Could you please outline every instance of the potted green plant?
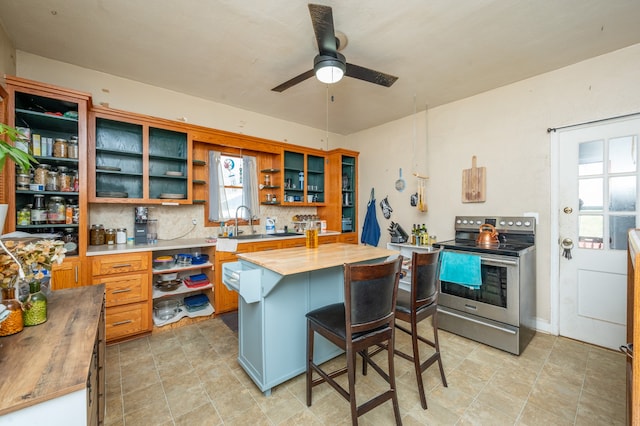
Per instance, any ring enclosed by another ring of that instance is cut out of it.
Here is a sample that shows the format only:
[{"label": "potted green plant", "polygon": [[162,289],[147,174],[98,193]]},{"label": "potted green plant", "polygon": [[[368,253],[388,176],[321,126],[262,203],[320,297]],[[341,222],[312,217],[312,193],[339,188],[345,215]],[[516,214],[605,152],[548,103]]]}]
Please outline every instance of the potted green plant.
[{"label": "potted green plant", "polygon": [[[11,158],[18,166],[22,171],[28,171],[32,163],[38,163],[36,159],[28,153],[15,146],[16,141],[26,137],[15,128],[0,122],[0,173],[4,168],[7,157]],[[7,137],[12,143],[6,142]]]}]

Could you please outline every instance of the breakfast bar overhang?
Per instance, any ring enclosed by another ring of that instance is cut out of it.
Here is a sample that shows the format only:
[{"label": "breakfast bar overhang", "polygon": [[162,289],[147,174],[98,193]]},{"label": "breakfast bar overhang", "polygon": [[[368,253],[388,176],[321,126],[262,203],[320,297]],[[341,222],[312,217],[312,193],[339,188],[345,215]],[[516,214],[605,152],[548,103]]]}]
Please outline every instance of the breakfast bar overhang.
[{"label": "breakfast bar overhang", "polygon": [[[238,362],[265,395],[269,395],[273,387],[304,372],[306,368],[306,312],[330,304],[344,301],[343,264],[348,263],[373,263],[396,257],[398,252],[381,248],[339,243],[321,245],[316,248],[291,248],[238,254],[239,261],[223,264],[223,283],[230,289],[239,292],[238,325],[239,353]],[[339,355],[341,350],[326,340],[318,337],[314,349],[314,359],[320,363]]]}]

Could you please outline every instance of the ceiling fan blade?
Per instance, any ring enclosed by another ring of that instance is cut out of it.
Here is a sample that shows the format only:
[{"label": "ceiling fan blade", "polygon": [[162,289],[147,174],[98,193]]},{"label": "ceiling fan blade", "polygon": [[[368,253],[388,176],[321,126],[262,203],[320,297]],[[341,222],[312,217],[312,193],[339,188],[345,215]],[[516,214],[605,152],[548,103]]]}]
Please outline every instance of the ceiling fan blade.
[{"label": "ceiling fan blade", "polygon": [[360,66],[348,63],[346,65],[346,76],[347,76],[376,84],[387,87],[389,87],[394,84],[398,77],[394,76]]},{"label": "ceiling fan blade", "polygon": [[332,8],[328,6],[313,4],[309,4],[308,6],[314,31],[316,37],[318,48],[321,54],[334,54],[337,50],[337,45],[334,28],[332,12]]},{"label": "ceiling fan blade", "polygon": [[309,70],[287,81],[272,89],[272,91],[281,92],[305,80],[314,76],[315,74],[313,70]]}]

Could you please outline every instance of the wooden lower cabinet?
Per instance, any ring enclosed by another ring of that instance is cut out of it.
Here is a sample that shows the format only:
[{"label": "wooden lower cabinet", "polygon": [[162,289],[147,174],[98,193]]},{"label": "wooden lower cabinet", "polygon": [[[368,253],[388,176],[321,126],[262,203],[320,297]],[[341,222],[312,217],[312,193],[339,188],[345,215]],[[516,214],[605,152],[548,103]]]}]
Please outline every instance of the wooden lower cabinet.
[{"label": "wooden lower cabinet", "polygon": [[354,232],[350,233],[344,233],[339,235],[338,237],[338,241],[344,243],[354,244],[358,244],[358,234]]},{"label": "wooden lower cabinet", "polygon": [[106,342],[122,341],[132,337],[151,332],[153,327],[150,291],[151,291],[151,252],[141,252],[122,255],[108,255],[92,257],[92,284],[105,284],[106,304]]},{"label": "wooden lower cabinet", "polygon": [[57,264],[53,265],[51,272],[51,289],[56,290],[79,287],[80,286],[88,285],[90,281],[86,278],[86,268],[84,259],[77,257],[71,257],[69,258],[65,258],[62,264],[58,265]]}]

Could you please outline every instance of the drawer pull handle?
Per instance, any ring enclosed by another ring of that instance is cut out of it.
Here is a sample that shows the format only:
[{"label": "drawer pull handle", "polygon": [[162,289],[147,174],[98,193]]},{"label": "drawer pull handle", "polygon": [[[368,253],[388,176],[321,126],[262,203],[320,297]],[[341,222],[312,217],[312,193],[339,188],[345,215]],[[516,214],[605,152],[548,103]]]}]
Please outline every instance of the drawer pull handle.
[{"label": "drawer pull handle", "polygon": [[116,326],[128,324],[133,322],[133,320],[129,320],[131,319],[127,320],[126,320],[113,323],[112,326]]},{"label": "drawer pull handle", "polygon": [[111,266],[114,268],[120,268],[129,267],[133,266],[129,263],[125,263],[127,264],[115,264]]},{"label": "drawer pull handle", "polygon": [[131,288],[124,288],[126,289],[121,289],[112,291],[112,294],[124,293],[132,291],[131,290]]}]

